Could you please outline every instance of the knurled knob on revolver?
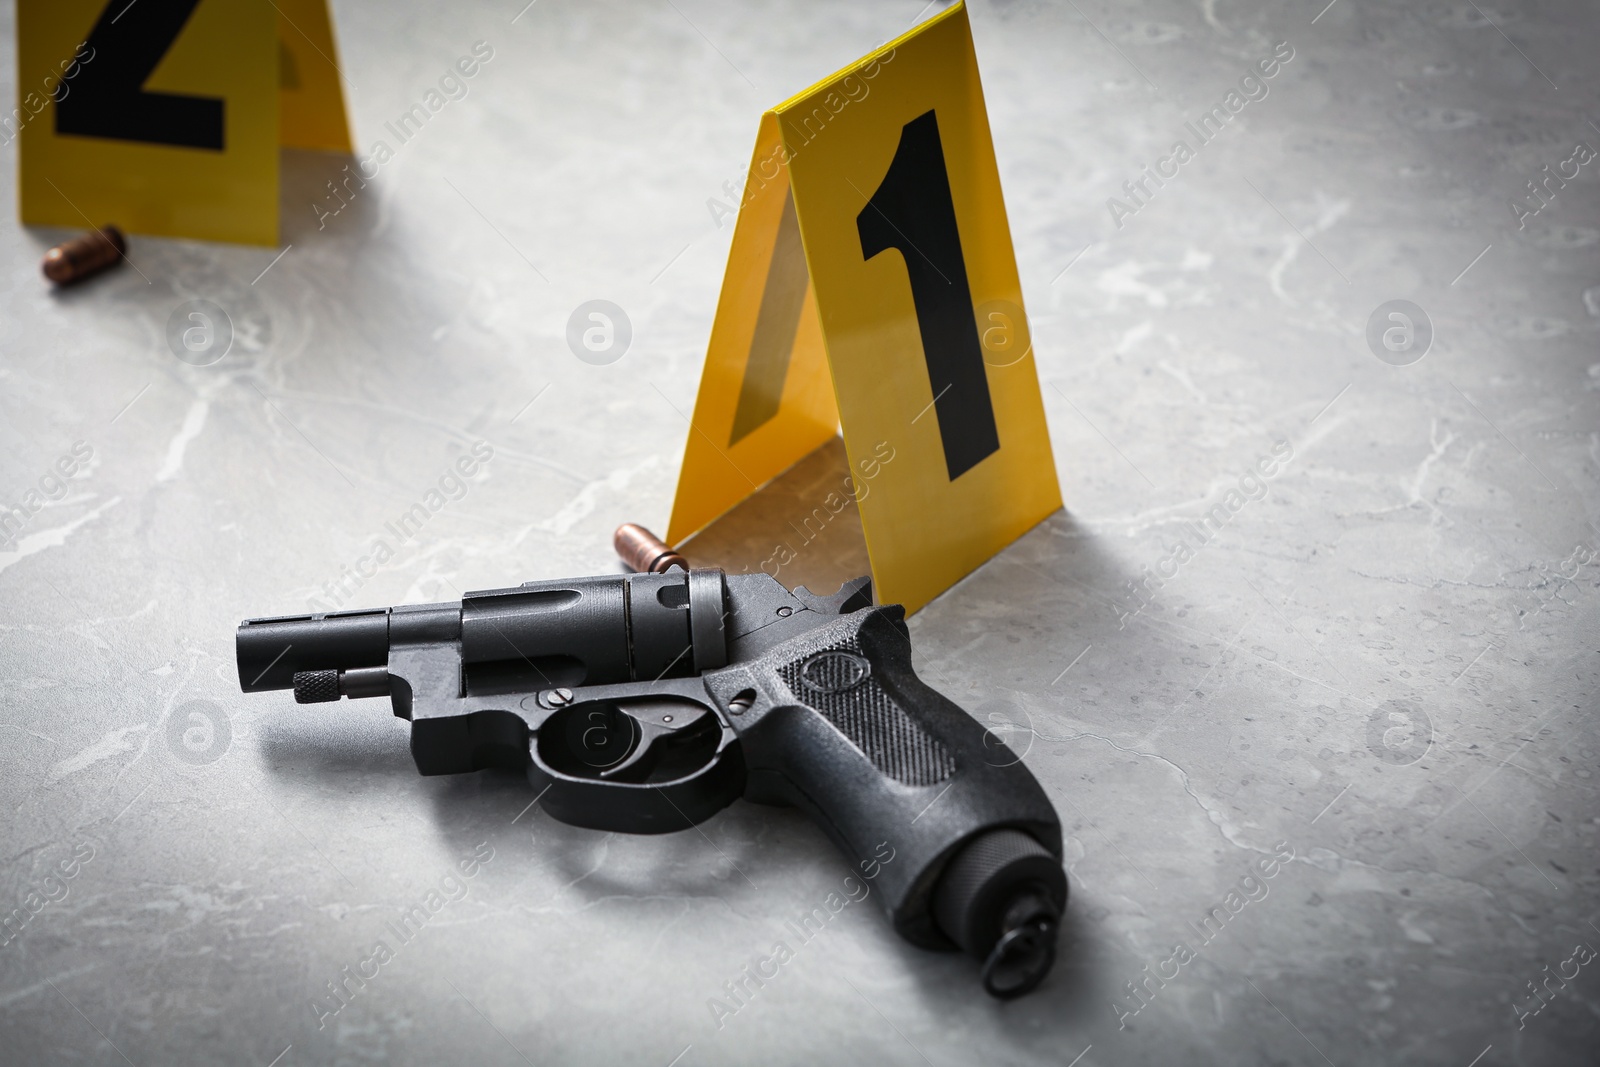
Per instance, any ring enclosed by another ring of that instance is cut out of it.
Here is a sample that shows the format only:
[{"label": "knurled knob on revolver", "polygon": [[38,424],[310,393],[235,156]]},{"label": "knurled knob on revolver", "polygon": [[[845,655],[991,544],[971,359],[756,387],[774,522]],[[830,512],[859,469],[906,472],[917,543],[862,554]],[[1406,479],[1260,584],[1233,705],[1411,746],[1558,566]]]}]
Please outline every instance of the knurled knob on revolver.
[{"label": "knurled knob on revolver", "polygon": [[298,704],[335,701],[340,700],[339,670],[315,670],[294,673],[292,681],[294,698]]}]

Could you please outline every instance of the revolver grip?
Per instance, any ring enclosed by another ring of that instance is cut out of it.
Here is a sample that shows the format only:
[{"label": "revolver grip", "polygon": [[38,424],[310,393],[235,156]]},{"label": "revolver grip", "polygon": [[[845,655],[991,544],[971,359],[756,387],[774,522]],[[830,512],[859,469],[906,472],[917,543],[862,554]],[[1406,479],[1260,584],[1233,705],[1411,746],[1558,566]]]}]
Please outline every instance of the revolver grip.
[{"label": "revolver grip", "polygon": [[899,605],[859,610],[704,679],[739,737],[747,770],[746,799],[795,806],[807,812],[870,883],[898,932],[914,943],[929,948],[961,948],[985,962],[985,986],[997,996],[1017,995],[1036,985],[1053,960],[1055,929],[1066,898],[1059,819],[1039,783],[1004,742],[918,678],[912,667],[910,642]]}]

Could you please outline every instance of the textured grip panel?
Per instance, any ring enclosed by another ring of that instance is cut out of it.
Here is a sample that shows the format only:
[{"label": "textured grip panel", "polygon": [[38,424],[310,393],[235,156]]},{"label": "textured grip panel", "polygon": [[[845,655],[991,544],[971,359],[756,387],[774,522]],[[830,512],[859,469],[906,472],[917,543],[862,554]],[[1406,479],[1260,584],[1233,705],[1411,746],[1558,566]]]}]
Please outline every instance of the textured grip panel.
[{"label": "textured grip panel", "polygon": [[340,699],[339,670],[315,670],[295,673],[292,679],[294,698],[297,703],[308,703],[336,701]]},{"label": "textured grip panel", "polygon": [[780,668],[779,674],[798,701],[815,709],[870,759],[879,771],[909,786],[925,786],[942,782],[956,772],[956,762],[947,748],[915,722],[895,701],[872,674],[870,664],[853,639],[832,648],[809,654]]}]

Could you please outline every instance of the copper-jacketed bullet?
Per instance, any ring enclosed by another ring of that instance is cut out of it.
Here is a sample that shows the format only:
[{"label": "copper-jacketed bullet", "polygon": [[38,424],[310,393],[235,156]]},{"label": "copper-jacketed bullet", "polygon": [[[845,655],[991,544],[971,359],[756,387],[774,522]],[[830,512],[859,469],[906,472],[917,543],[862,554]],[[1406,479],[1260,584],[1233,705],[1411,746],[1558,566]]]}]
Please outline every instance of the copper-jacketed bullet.
[{"label": "copper-jacketed bullet", "polygon": [[109,225],[67,241],[50,249],[42,259],[41,268],[47,278],[58,285],[70,284],[110,267],[122,259],[126,250],[125,238],[117,227]]},{"label": "copper-jacketed bullet", "polygon": [[614,546],[619,557],[632,569],[639,572],[661,573],[674,566],[687,570],[688,566],[685,558],[648,530],[636,524],[628,523],[618,527],[614,535]]}]

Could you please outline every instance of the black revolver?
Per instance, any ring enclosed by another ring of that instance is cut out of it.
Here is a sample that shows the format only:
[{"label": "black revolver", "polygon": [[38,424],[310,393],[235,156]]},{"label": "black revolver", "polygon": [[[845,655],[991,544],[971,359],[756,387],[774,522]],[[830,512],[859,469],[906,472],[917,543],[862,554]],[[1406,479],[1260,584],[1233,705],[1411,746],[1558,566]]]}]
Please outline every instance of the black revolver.
[{"label": "black revolver", "polygon": [[683,830],[708,818],[737,798],[804,809],[852,863],[870,863],[882,842],[895,850],[876,878],[884,908],[900,935],[926,948],[961,948],[981,961],[984,988],[997,997],[1019,996],[1035,987],[1050,969],[1067,892],[1059,819],[1038,782],[998,737],[915,676],[902,607],[873,606],[869,578],[856,579],[829,598],[787,588],[767,575],[672,567],[664,572],[590,577],[467,593],[462,601],[245,621],[236,632],[237,665],[244,692],[291,689],[299,703],[388,695],[396,715],[412,722],[411,750],[419,772],[430,776],[499,767],[524,769],[546,812],[565,823],[601,830],[651,834]]}]

